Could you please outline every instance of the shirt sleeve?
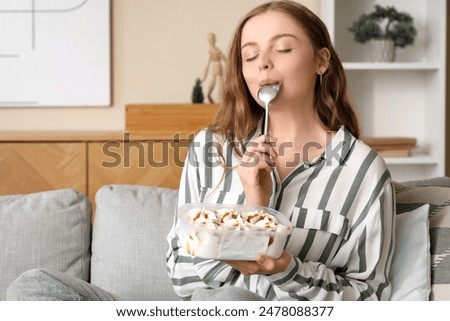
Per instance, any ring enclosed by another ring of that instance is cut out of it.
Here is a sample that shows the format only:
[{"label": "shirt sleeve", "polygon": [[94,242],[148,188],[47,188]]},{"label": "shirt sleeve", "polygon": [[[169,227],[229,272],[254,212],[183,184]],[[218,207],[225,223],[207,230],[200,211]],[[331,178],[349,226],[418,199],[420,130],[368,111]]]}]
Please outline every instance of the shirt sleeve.
[{"label": "shirt sleeve", "polygon": [[[189,300],[195,288],[218,287],[232,279],[234,275],[237,271],[233,270],[229,265],[217,260],[204,259],[192,256],[182,247],[177,232],[179,221],[175,210],[174,217],[174,222],[167,238],[169,245],[169,249],[166,258],[168,273],[173,285],[175,291],[183,300]],[[200,161],[202,158],[200,144],[201,134],[193,141],[189,150],[181,176],[177,209],[187,203],[194,203],[199,201],[201,181],[200,168],[204,164]]]},{"label": "shirt sleeve", "polygon": [[[343,269],[332,269],[319,262],[303,262],[299,259],[293,257],[286,271],[265,277],[276,287],[276,291],[283,291],[288,293],[290,297],[300,300],[389,300],[391,289],[390,281],[388,277],[393,253],[393,234],[395,230],[394,220],[395,214],[394,200],[395,196],[393,188],[389,180],[384,185],[373,202],[369,211],[362,221],[357,221],[350,227],[351,231],[348,240],[341,245],[340,251],[348,252],[348,260]],[[346,248],[346,244],[354,244],[351,249]]]}]

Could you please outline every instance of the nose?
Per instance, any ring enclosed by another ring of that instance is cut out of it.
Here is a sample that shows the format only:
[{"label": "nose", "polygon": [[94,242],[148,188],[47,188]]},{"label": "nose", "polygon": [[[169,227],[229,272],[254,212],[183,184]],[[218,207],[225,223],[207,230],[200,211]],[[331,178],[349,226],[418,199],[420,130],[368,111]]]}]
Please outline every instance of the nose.
[{"label": "nose", "polygon": [[273,63],[271,58],[269,54],[265,53],[260,53],[259,58],[259,65],[258,65],[260,70],[268,70],[273,68]]}]

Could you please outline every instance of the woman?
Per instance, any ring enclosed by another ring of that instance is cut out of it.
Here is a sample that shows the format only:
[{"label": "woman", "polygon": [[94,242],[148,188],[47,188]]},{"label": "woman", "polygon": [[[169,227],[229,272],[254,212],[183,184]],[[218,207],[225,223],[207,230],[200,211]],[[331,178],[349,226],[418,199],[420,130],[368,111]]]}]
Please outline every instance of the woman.
[{"label": "woman", "polygon": [[[239,25],[232,40],[223,90],[223,102],[213,123],[197,135],[193,142],[182,174],[178,206],[198,202],[237,204],[244,203],[272,207],[284,214],[293,222],[294,229],[279,260],[261,254],[256,261],[219,261],[190,256],[181,245],[177,233],[177,219],[168,237],[170,248],[167,257],[168,270],[176,292],[184,299],[211,300],[388,300],[390,295],[389,273],[393,249],[394,198],[390,175],[382,158],[358,139],[360,134],[357,120],[348,99],[346,80],[342,65],[333,47],[326,28],[322,21],[304,6],[290,1],[276,1],[261,5],[247,14]],[[256,97],[260,86],[280,82],[280,92],[271,105],[269,121],[269,134],[262,135],[264,109]]]}]

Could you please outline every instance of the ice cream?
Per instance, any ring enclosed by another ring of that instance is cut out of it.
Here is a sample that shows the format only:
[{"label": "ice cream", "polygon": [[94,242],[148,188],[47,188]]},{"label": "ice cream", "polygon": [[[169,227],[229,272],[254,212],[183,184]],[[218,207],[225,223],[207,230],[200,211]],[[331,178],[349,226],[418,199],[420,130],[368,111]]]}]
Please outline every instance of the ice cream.
[{"label": "ice cream", "polygon": [[212,207],[191,207],[181,211],[182,233],[182,241],[187,252],[192,255],[205,258],[224,259],[237,259],[254,260],[258,254],[265,253],[276,258],[281,255],[287,235],[291,232],[292,228],[289,221],[283,215],[284,224],[266,208],[249,208],[244,206],[228,207],[221,207],[217,205]]},{"label": "ice cream", "polygon": [[244,230],[262,229],[266,230],[275,231],[284,228],[273,215],[262,210],[258,210],[247,212],[241,212],[233,208],[223,208],[216,210],[194,208],[188,211],[189,221],[190,223],[216,229],[225,228],[230,228]]}]

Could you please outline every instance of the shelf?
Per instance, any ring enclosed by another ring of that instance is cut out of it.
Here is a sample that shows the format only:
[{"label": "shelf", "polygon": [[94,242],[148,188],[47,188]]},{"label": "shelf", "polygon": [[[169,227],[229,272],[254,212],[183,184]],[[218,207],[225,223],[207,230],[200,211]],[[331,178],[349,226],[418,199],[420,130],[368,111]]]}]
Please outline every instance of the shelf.
[{"label": "shelf", "polygon": [[[349,95],[361,124],[362,130],[368,135],[386,137],[414,137],[418,143],[418,149],[414,149],[411,156],[383,156],[395,180],[410,180],[441,176],[445,175],[445,147],[447,138],[445,134],[446,88],[446,72],[447,0],[412,0],[408,1],[394,0],[363,1],[359,0],[321,0],[321,9],[335,46],[347,75]],[[399,10],[409,13],[414,18],[417,34],[413,46],[398,49],[395,62],[369,62],[370,50],[368,46],[356,42],[349,28],[361,15],[372,11],[375,3],[384,6],[394,6]]]},{"label": "shelf", "polygon": [[360,62],[344,62],[343,65],[345,70],[439,70],[441,64],[437,63],[426,63],[404,62],[382,63]]},{"label": "shelf", "polygon": [[422,154],[416,154],[418,155],[413,155],[409,157],[385,157],[386,164],[391,165],[435,165],[439,164],[439,160],[436,157],[428,155]]}]

